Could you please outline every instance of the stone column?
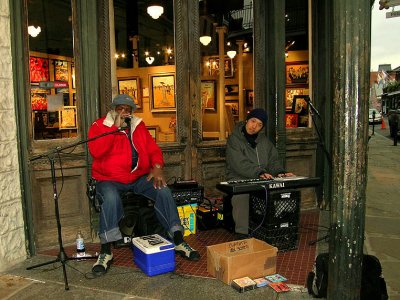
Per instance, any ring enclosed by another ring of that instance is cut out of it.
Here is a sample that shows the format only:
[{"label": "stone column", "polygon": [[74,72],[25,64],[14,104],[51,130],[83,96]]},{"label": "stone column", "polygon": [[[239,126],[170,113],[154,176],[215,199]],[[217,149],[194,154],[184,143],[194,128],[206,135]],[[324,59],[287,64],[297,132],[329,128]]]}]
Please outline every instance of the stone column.
[{"label": "stone column", "polygon": [[362,0],[347,1],[343,0],[334,0],[333,5],[333,68],[333,129],[332,141],[333,147],[333,176],[331,216],[330,251],[328,291],[328,299],[359,299],[361,280],[361,264],[362,260],[365,220],[365,209],[367,170],[367,158],[368,124],[366,116],[368,112],[370,56],[371,11],[370,1]]}]

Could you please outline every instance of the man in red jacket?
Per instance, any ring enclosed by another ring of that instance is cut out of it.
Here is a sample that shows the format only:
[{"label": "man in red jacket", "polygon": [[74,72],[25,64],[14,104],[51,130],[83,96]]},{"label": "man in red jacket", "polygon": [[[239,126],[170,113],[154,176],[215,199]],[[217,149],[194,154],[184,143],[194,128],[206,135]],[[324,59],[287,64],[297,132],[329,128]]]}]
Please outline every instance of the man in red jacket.
[{"label": "man in red jacket", "polygon": [[164,162],[162,152],[148,131],[142,119],[132,113],[137,108],[131,96],[123,94],[115,97],[112,103],[112,110],[104,117],[97,120],[92,124],[89,130],[89,139],[125,127],[118,132],[104,136],[89,142],[89,150],[93,159],[92,176],[96,181],[96,194],[101,204],[99,236],[101,243],[101,250],[97,262],[93,265],[92,272],[97,275],[105,274],[113,258],[111,250],[111,243],[123,239],[118,224],[124,214],[120,194],[129,190],[153,200],[157,218],[162,225],[173,239],[175,246],[175,251],[189,260],[199,260],[200,256],[198,252],[191,248],[183,239],[183,229],[171,191],[167,186],[163,174]]}]

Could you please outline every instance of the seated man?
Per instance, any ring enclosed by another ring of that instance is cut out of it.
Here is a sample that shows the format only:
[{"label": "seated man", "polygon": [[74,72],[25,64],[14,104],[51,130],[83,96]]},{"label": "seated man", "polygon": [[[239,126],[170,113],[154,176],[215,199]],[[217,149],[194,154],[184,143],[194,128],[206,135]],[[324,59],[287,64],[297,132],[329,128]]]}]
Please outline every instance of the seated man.
[{"label": "seated man", "polygon": [[[235,126],[234,130],[227,140],[226,155],[226,180],[251,179],[259,178],[268,179],[272,179],[276,176],[294,176],[294,173],[287,173],[283,168],[278,156],[278,152],[272,143],[267,137],[263,129],[266,125],[267,115],[264,109],[256,108],[249,113],[245,121],[240,122]],[[239,235],[248,235],[249,217],[249,194],[241,194],[232,196],[232,216],[235,222],[235,232]]]},{"label": "seated man", "polygon": [[114,131],[120,128],[128,127],[113,134],[109,134],[89,142],[89,150],[93,159],[92,176],[96,181],[96,196],[101,204],[99,236],[101,243],[101,249],[97,262],[93,265],[92,272],[96,275],[105,274],[113,258],[111,250],[111,243],[123,239],[118,224],[124,214],[120,196],[122,192],[130,191],[145,196],[153,201],[157,218],[173,240],[176,252],[190,260],[196,260],[200,258],[199,253],[190,247],[183,239],[183,230],[175,202],[163,176],[163,168],[164,162],[162,152],[148,131],[142,119],[132,113],[137,108],[132,98],[127,95],[118,95],[113,99],[111,111],[105,116],[95,121],[89,129],[89,139],[105,133]]}]

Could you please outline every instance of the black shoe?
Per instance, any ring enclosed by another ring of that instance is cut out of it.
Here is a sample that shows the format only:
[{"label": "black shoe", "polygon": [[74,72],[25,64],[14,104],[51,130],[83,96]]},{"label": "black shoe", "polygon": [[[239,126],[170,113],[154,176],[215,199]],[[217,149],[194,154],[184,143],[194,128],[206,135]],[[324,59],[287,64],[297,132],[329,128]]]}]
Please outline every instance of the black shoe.
[{"label": "black shoe", "polygon": [[183,257],[189,260],[194,261],[198,261],[200,258],[200,256],[198,252],[189,246],[186,242],[182,242],[181,244],[177,245],[175,245],[175,252],[179,254]]},{"label": "black shoe", "polygon": [[97,262],[93,265],[92,269],[92,273],[97,276],[99,276],[105,274],[107,271],[112,262],[113,258],[113,254],[100,253],[98,257],[98,258]]}]

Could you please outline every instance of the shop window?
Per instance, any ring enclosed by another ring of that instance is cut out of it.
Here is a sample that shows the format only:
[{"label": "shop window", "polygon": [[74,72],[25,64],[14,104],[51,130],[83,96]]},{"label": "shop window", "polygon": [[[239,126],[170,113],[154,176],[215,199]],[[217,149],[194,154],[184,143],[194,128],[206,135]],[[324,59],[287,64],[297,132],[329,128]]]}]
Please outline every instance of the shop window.
[{"label": "shop window", "polygon": [[[219,6],[206,1],[199,1],[199,8],[199,33],[201,65],[201,94],[202,116],[202,130],[203,140],[224,140],[233,130],[236,123],[244,119],[248,111],[253,108],[254,99],[253,86],[253,55],[252,51],[253,45],[253,6],[251,1],[236,2]],[[224,57],[224,61],[220,63],[220,52]],[[223,47],[219,44],[220,39],[224,40]],[[224,76],[219,76],[222,71]]]},{"label": "shop window", "polygon": [[174,34],[173,1],[163,1],[163,13],[157,18],[152,17],[147,11],[150,1],[114,1],[114,18],[115,52],[113,56],[116,61],[117,88],[119,93],[129,94],[134,100],[137,106],[135,114],[143,119],[146,125],[150,130],[157,143],[176,142],[176,110],[177,110],[175,65]]},{"label": "shop window", "polygon": [[35,140],[57,139],[76,137],[78,128],[77,119],[77,112],[75,74],[75,70],[73,46],[72,9],[70,0],[28,0],[29,63],[30,97],[33,126],[33,136]]},{"label": "shop window", "polygon": [[285,120],[286,128],[299,128],[310,127],[312,122],[310,113],[310,109],[307,101],[310,94],[309,86],[311,78],[309,62],[308,21],[308,4],[307,0],[298,0],[300,1],[286,3],[286,9],[285,22],[286,26],[285,30],[286,34],[286,45],[285,50],[286,64],[285,73],[286,77],[285,100],[285,105],[286,111]]}]

